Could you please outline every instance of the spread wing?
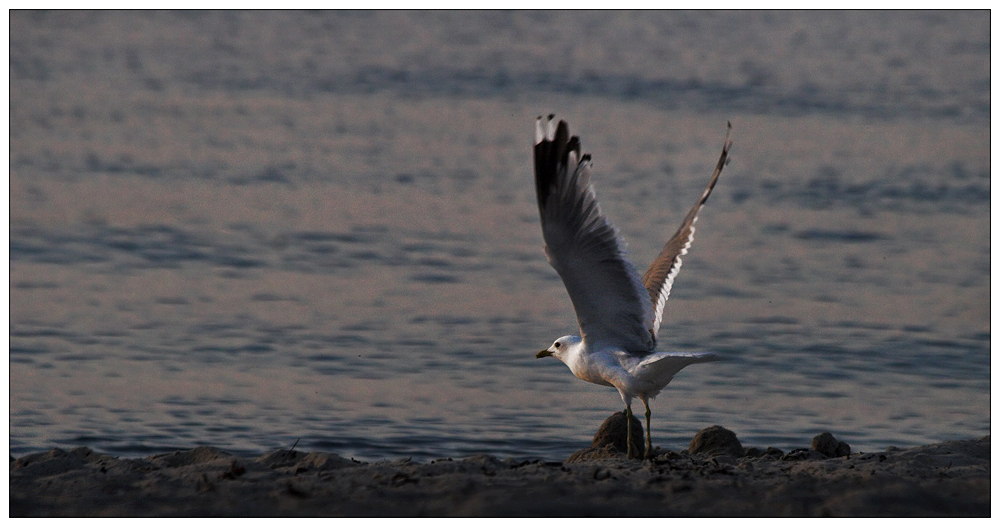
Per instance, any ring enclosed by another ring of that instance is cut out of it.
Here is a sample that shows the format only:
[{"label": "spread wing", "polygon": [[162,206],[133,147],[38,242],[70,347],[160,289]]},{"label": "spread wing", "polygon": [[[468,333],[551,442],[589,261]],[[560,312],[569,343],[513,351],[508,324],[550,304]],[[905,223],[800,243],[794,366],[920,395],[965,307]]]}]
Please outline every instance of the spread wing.
[{"label": "spread wing", "polygon": [[727,163],[729,150],[732,144],[729,138],[731,127],[729,123],[723,149],[711,179],[700,198],[686,216],[680,227],[669,240],[643,277],[642,281],[652,301],[654,308],[654,321],[652,325],[652,331],[657,335],[661,322],[665,304],[667,300],[674,280],[680,269],[682,263],[681,256],[685,255],[690,247],[692,242],[698,215],[713,189],[722,170]]},{"label": "spread wing", "polygon": [[589,180],[590,154],[582,154],[578,136],[570,137],[567,124],[562,120],[555,126],[551,115],[545,123],[540,116],[537,121],[534,153],[536,189],[547,258],[564,283],[576,312],[582,337],[589,342],[607,341],[618,345],[633,355],[645,355],[655,347],[653,304],[638,272],[625,256],[625,246],[611,222],[602,214]]}]

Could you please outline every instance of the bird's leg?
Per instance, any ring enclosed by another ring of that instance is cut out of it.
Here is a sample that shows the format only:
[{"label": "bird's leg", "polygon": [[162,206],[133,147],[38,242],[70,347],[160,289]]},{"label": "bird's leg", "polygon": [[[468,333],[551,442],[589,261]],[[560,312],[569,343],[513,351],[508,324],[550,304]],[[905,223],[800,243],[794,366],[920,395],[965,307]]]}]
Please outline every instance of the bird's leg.
[{"label": "bird's leg", "polygon": [[630,404],[627,404],[626,410],[627,430],[627,457],[632,458],[634,454],[634,450],[631,436],[632,426],[632,417],[633,415],[631,409]]},{"label": "bird's leg", "polygon": [[651,412],[647,401],[643,400],[645,407],[646,431],[646,447],[645,458],[650,459],[653,451],[652,447],[650,427],[650,422]]}]

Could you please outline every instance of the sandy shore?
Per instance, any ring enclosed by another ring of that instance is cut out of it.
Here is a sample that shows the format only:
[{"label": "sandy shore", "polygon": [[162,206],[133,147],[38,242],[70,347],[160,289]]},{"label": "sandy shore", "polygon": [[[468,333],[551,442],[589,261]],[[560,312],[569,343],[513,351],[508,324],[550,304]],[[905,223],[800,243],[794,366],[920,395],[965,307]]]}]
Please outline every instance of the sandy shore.
[{"label": "sandy shore", "polygon": [[632,461],[608,448],[583,451],[579,461],[551,462],[482,456],[417,463],[404,460],[361,463],[331,453],[278,451],[256,458],[240,458],[209,446],[137,459],[120,459],[79,447],[69,452],[56,449],[10,460],[10,516],[572,516],[990,516],[990,436],[981,439],[947,442],[913,448],[830,457],[808,448],[785,453],[774,450],[748,449],[742,457],[659,451],[653,461]]}]

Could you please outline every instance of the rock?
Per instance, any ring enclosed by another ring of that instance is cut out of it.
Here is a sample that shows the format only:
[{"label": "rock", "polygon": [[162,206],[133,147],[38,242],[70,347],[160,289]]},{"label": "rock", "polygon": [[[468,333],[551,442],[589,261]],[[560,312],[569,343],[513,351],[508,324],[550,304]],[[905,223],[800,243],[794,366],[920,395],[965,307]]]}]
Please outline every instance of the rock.
[{"label": "rock", "polygon": [[47,477],[59,475],[82,468],[86,465],[86,460],[81,456],[74,455],[58,448],[49,451],[26,455],[16,460],[10,470],[12,474],[27,475],[34,477]]},{"label": "rock", "polygon": [[781,461],[795,461],[818,460],[826,459],[826,456],[817,451],[803,448],[799,448],[791,451],[781,457]]},{"label": "rock", "polygon": [[699,431],[692,440],[688,449],[691,454],[724,455],[729,455],[735,458],[743,457],[744,450],[734,432],[717,425]]},{"label": "rock", "polygon": [[770,458],[777,459],[781,458],[784,454],[781,450],[774,447],[768,447],[764,449],[757,447],[750,447],[745,449],[745,453],[744,456],[750,458]]},{"label": "rock", "polygon": [[194,465],[219,460],[225,460],[236,457],[222,450],[213,447],[201,446],[190,450],[181,451],[179,450],[172,453],[157,455],[150,457],[150,461],[158,465],[170,468]]},{"label": "rock", "polygon": [[[613,414],[602,423],[592,441],[591,448],[600,448],[610,445],[622,453],[627,453],[626,437],[627,433],[627,422],[625,413],[620,411]],[[645,448],[643,427],[639,419],[632,415],[632,443],[640,458]]]},{"label": "rock", "polygon": [[617,450],[614,445],[609,444],[601,447],[591,447],[575,452],[568,457],[565,462],[566,464],[590,461],[596,461],[612,459],[625,459],[625,453]]},{"label": "rock", "polygon": [[843,457],[850,454],[850,446],[845,442],[839,441],[829,432],[823,432],[822,434],[815,436],[812,440],[811,446],[812,450],[817,451],[828,457]]},{"label": "rock", "polygon": [[716,465],[733,466],[737,464],[737,460],[735,457],[728,455],[721,455],[713,457],[712,460]]}]

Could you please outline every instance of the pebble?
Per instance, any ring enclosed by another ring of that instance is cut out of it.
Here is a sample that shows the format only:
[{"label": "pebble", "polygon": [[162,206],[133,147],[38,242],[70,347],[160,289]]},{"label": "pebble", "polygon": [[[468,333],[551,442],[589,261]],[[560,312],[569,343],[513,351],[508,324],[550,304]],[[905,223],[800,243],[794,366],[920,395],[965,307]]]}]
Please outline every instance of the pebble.
[{"label": "pebble", "polygon": [[829,432],[824,432],[812,438],[811,449],[819,452],[828,457],[841,457],[848,456],[851,451],[850,446],[845,442],[839,441]]},{"label": "pebble", "polygon": [[[592,448],[602,448],[608,445],[612,445],[617,450],[623,453],[627,453],[626,437],[627,433],[627,422],[625,413],[620,411],[613,414],[602,423],[592,441]],[[643,427],[640,420],[632,415],[632,441],[637,452],[642,453],[645,448]]]},{"label": "pebble", "polygon": [[739,458],[744,456],[744,449],[737,438],[735,433],[721,426],[715,425],[700,431],[695,435],[690,444],[688,449],[691,454],[724,455],[729,455],[735,458]]}]

